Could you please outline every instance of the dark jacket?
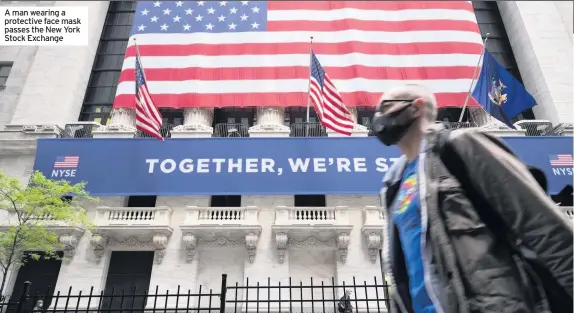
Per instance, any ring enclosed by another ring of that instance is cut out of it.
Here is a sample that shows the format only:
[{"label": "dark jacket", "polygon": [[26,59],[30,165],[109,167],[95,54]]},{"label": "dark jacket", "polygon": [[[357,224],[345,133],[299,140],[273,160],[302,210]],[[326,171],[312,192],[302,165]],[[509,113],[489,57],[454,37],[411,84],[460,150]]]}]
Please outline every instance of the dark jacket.
[{"label": "dark jacket", "polygon": [[[448,145],[452,154],[460,157],[445,161],[450,167],[445,166],[438,153],[437,136],[443,126],[433,125],[426,136],[419,157],[419,189],[423,237],[422,251],[426,285],[431,299],[437,307],[437,313],[510,313],[573,312],[573,237],[572,224],[543,191],[525,166],[504,148],[500,141],[490,135],[471,130],[455,130],[448,135]],[[386,210],[385,261],[392,285],[392,312],[413,313],[409,290],[409,281],[397,229],[390,211],[401,182],[407,159],[403,156],[385,175],[381,201]],[[463,177],[460,182],[456,177]]]}]

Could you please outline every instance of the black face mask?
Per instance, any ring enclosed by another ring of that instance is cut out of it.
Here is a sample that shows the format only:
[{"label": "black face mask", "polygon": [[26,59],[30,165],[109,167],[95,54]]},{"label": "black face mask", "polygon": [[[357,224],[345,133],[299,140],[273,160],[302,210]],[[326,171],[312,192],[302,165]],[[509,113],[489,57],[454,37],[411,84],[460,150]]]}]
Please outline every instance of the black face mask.
[{"label": "black face mask", "polygon": [[[413,105],[412,100],[392,100],[392,102],[399,101],[410,101],[410,104],[399,110],[388,114],[384,114],[378,111],[374,115],[371,123],[373,132],[382,143],[388,146],[395,145],[406,133],[412,124],[416,121],[417,117],[415,114],[416,109]],[[382,107],[383,103],[379,106]]]}]

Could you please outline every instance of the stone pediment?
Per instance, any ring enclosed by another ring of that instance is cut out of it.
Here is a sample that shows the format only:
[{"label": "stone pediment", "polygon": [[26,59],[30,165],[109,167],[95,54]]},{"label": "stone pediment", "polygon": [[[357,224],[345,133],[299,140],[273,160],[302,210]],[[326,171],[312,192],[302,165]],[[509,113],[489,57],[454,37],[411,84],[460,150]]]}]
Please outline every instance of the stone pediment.
[{"label": "stone pediment", "polygon": [[156,253],[156,262],[161,263],[170,237],[173,232],[171,225],[171,221],[172,209],[166,206],[158,207],[144,207],[140,208],[130,207],[98,207],[94,223],[96,227],[92,233],[91,241],[95,258],[98,262],[103,255],[106,247],[113,243],[135,241],[142,243],[148,243],[145,245],[153,247]]},{"label": "stone pediment", "polygon": [[259,208],[255,206],[239,207],[227,207],[221,208],[188,206],[186,212],[186,217],[183,224],[179,226],[181,230],[183,243],[187,252],[187,262],[191,262],[195,254],[198,245],[211,246],[237,246],[244,245],[247,249],[249,261],[253,263],[255,259],[257,245],[262,229],[258,220],[258,216]]},{"label": "stone pediment", "polygon": [[350,233],[353,227],[348,220],[347,213],[348,208],[343,206],[331,207],[291,207],[279,206],[275,208],[276,217],[272,228],[275,238],[276,247],[278,256],[278,261],[282,263],[288,247],[322,246],[327,247],[335,246],[338,250],[341,262],[346,262],[347,248],[350,241]]}]

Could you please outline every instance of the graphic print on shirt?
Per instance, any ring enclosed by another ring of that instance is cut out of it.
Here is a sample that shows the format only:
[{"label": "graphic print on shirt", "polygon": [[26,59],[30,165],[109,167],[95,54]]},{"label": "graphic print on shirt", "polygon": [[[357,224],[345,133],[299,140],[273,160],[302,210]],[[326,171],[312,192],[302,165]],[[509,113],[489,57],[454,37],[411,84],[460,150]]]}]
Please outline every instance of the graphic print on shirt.
[{"label": "graphic print on shirt", "polygon": [[399,215],[404,213],[414,199],[417,193],[416,191],[417,181],[417,175],[415,174],[408,177],[403,183],[400,189],[397,199],[397,204],[395,208],[395,214]]}]

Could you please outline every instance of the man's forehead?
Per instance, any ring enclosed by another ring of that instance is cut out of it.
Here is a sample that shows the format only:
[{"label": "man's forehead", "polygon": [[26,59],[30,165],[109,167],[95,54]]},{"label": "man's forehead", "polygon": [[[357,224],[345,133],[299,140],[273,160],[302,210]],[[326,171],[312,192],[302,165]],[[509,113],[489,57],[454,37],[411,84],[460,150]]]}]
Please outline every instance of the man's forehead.
[{"label": "man's forehead", "polygon": [[385,100],[402,99],[406,98],[411,93],[406,86],[402,86],[400,87],[396,87],[384,92],[380,100],[381,102]]}]

